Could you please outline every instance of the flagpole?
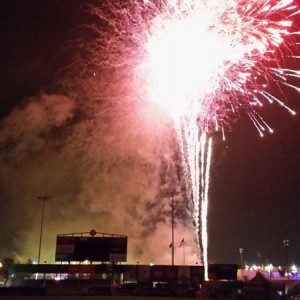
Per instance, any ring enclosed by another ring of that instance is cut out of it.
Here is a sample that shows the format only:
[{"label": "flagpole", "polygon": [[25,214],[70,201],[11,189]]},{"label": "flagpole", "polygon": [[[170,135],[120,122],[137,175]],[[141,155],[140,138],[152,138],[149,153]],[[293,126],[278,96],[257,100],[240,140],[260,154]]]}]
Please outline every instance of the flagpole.
[{"label": "flagpole", "polygon": [[183,244],[183,264],[185,267],[185,241]]},{"label": "flagpole", "polygon": [[183,253],[182,251],[183,255],[183,264],[185,267],[185,242],[184,238],[183,238],[179,246],[180,247],[178,248],[183,247]]}]

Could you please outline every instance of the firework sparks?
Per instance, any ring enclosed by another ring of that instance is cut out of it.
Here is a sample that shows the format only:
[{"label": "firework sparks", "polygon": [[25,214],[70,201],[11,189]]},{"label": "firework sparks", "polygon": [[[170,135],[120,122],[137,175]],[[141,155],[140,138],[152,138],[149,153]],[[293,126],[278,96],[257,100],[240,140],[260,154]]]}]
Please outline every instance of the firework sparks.
[{"label": "firework sparks", "polygon": [[125,3],[121,1],[110,2],[99,8],[93,8],[94,13],[106,24],[100,30],[101,42],[93,49],[100,54],[97,64],[104,68],[114,68],[127,84],[132,86],[132,91],[139,98],[151,101],[163,107],[173,121],[177,132],[184,166],[187,178],[187,185],[194,201],[194,217],[197,224],[197,238],[201,249],[203,262],[207,265],[207,228],[206,223],[208,204],[208,191],[212,141],[206,137],[210,132],[221,129],[223,134],[229,120],[242,110],[246,112],[261,136],[267,131],[273,131],[256,110],[266,102],[275,102],[294,114],[296,113],[287,106],[278,94],[270,92],[270,86],[284,86],[299,91],[299,87],[288,79],[299,79],[300,75],[298,70],[290,69],[284,66],[284,56],[297,60],[297,55],[292,54],[296,44],[295,39],[299,32],[294,31],[292,18],[300,12],[293,0],[257,0],[253,1],[233,0],[165,0],[161,1],[151,0],[130,0]]}]

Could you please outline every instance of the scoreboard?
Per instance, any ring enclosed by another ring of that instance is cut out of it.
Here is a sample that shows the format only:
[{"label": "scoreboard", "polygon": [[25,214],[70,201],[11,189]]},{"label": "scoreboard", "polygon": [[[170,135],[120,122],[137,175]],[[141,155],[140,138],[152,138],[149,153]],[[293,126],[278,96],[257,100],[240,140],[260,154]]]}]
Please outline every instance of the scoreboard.
[{"label": "scoreboard", "polygon": [[79,262],[87,260],[93,262],[127,262],[127,236],[104,236],[100,237],[80,236],[74,236],[58,235],[56,242],[56,251],[55,260],[63,262],[64,261],[79,261]]}]

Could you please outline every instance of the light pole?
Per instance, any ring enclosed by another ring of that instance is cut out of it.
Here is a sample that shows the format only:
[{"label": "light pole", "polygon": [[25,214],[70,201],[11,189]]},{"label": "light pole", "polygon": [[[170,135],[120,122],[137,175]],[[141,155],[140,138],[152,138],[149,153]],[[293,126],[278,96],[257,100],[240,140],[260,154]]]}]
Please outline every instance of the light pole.
[{"label": "light pole", "polygon": [[244,250],[243,248],[239,248],[240,258],[241,272],[241,276],[243,281],[244,279],[244,273],[243,266],[244,268],[243,255]]},{"label": "light pole", "polygon": [[179,193],[175,191],[171,191],[170,193],[171,197],[171,216],[172,238],[172,266],[174,266],[174,196],[179,194]]},{"label": "light pole", "polygon": [[289,239],[285,239],[283,240],[283,244],[285,251],[285,261],[287,276],[288,281],[289,279],[289,266],[288,255]]},{"label": "light pole", "polygon": [[243,253],[244,249],[243,248],[239,248],[240,258],[241,269],[243,269]]},{"label": "light pole", "polygon": [[37,197],[37,199],[42,201],[42,214],[41,219],[40,236],[39,243],[38,260],[38,264],[40,264],[41,249],[42,243],[43,228],[44,220],[45,201],[50,199],[50,196],[41,196]]}]

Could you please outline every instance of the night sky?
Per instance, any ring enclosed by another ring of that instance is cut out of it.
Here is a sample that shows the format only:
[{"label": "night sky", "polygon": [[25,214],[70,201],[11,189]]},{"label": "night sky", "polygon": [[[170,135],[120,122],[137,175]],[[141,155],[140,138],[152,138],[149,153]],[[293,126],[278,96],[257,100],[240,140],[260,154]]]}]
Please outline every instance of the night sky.
[{"label": "night sky", "polygon": [[[0,258],[12,256],[23,262],[29,259],[37,260],[42,203],[36,197],[48,194],[51,198],[46,204],[42,261],[54,262],[56,235],[61,233],[88,232],[93,228],[100,232],[129,235],[129,262],[169,264],[171,260],[169,245],[171,241],[170,214],[170,197],[163,197],[161,192],[171,187],[178,188],[180,163],[173,130],[167,121],[158,123],[152,121],[151,107],[131,103],[126,88],[108,84],[108,75],[100,72],[89,56],[89,43],[96,37],[82,25],[99,24],[87,12],[86,2],[92,4],[98,1],[48,0],[8,0],[0,2],[0,83],[1,116],[0,121],[0,191],[1,207],[0,230]],[[294,117],[277,104],[265,105],[259,112],[275,131],[261,138],[249,118],[243,113],[232,123],[224,142],[219,134],[214,135],[208,218],[209,242],[208,256],[211,263],[240,263],[239,248],[243,248],[246,262],[284,264],[284,254],[283,239],[290,239],[289,260],[300,265],[300,144],[299,140],[300,124],[300,109],[299,94],[284,89],[285,102],[298,113]],[[194,252],[194,232],[189,200],[182,196],[176,196],[176,219],[175,243],[179,245],[183,237],[186,242],[188,263],[193,264],[197,262]],[[182,264],[182,250],[176,248],[176,264]]]}]

